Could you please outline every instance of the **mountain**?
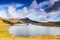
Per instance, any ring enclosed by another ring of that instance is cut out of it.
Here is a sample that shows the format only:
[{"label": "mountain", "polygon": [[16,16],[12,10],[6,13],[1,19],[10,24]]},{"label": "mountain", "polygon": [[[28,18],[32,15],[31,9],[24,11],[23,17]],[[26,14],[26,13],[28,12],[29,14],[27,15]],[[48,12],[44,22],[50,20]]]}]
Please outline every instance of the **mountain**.
[{"label": "mountain", "polygon": [[12,26],[16,24],[23,24],[28,23],[26,24],[30,23],[34,25],[43,26],[52,26],[55,27],[53,26],[57,27],[58,26],[59,28],[60,24],[60,21],[56,22],[39,22],[31,20],[27,18],[23,19],[10,19],[0,18],[1,22],[0,20],[0,23],[4,24],[8,24]]}]

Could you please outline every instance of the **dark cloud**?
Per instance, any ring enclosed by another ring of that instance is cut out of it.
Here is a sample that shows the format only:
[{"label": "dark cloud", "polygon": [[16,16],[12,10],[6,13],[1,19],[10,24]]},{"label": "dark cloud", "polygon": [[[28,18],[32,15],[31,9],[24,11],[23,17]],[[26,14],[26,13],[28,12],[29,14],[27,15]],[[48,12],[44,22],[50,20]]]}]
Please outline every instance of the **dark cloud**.
[{"label": "dark cloud", "polygon": [[60,7],[60,1],[55,2],[51,7],[50,7],[44,10],[47,12],[56,11],[58,11]]}]

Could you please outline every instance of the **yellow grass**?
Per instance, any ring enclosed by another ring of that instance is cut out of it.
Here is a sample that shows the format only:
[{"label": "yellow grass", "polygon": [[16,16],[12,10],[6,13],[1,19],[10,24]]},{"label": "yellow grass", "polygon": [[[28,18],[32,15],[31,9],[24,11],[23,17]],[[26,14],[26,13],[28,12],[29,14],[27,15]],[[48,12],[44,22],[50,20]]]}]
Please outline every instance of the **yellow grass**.
[{"label": "yellow grass", "polygon": [[60,40],[60,36],[41,36],[29,37],[26,38],[22,37],[14,37],[13,35],[9,34],[8,30],[7,30],[9,26],[9,24],[6,24],[0,20],[0,40]]}]

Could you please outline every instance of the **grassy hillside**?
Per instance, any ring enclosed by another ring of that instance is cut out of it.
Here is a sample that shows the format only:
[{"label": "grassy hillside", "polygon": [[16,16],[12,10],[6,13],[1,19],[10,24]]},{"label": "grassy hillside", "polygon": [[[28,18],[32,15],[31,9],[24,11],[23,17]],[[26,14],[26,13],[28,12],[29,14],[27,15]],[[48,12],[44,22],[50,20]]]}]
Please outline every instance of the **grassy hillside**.
[{"label": "grassy hillside", "polygon": [[5,22],[3,23],[13,25],[17,24],[24,23],[29,23],[40,26],[60,26],[60,22],[39,22],[33,21],[29,19],[1,19],[3,18],[0,19],[2,22],[1,23]]}]

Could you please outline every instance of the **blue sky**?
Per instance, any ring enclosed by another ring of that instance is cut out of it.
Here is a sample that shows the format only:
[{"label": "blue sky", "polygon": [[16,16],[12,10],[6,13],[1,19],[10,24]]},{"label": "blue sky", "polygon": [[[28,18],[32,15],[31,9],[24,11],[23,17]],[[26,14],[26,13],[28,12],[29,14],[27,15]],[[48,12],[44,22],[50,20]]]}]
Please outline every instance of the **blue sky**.
[{"label": "blue sky", "polygon": [[[0,5],[4,4],[8,4],[17,3],[23,4],[25,5],[20,8],[22,9],[24,7],[29,7],[30,5],[33,1],[34,0],[0,0]],[[46,1],[48,0],[36,0],[36,1],[38,4],[42,2]],[[45,8],[45,7],[44,6],[44,8]]]},{"label": "blue sky", "polygon": [[[15,2],[13,3],[19,2],[17,3],[28,4],[32,3],[33,0],[0,0],[0,4],[5,4]],[[36,0],[38,4],[39,3],[47,0]]]}]

